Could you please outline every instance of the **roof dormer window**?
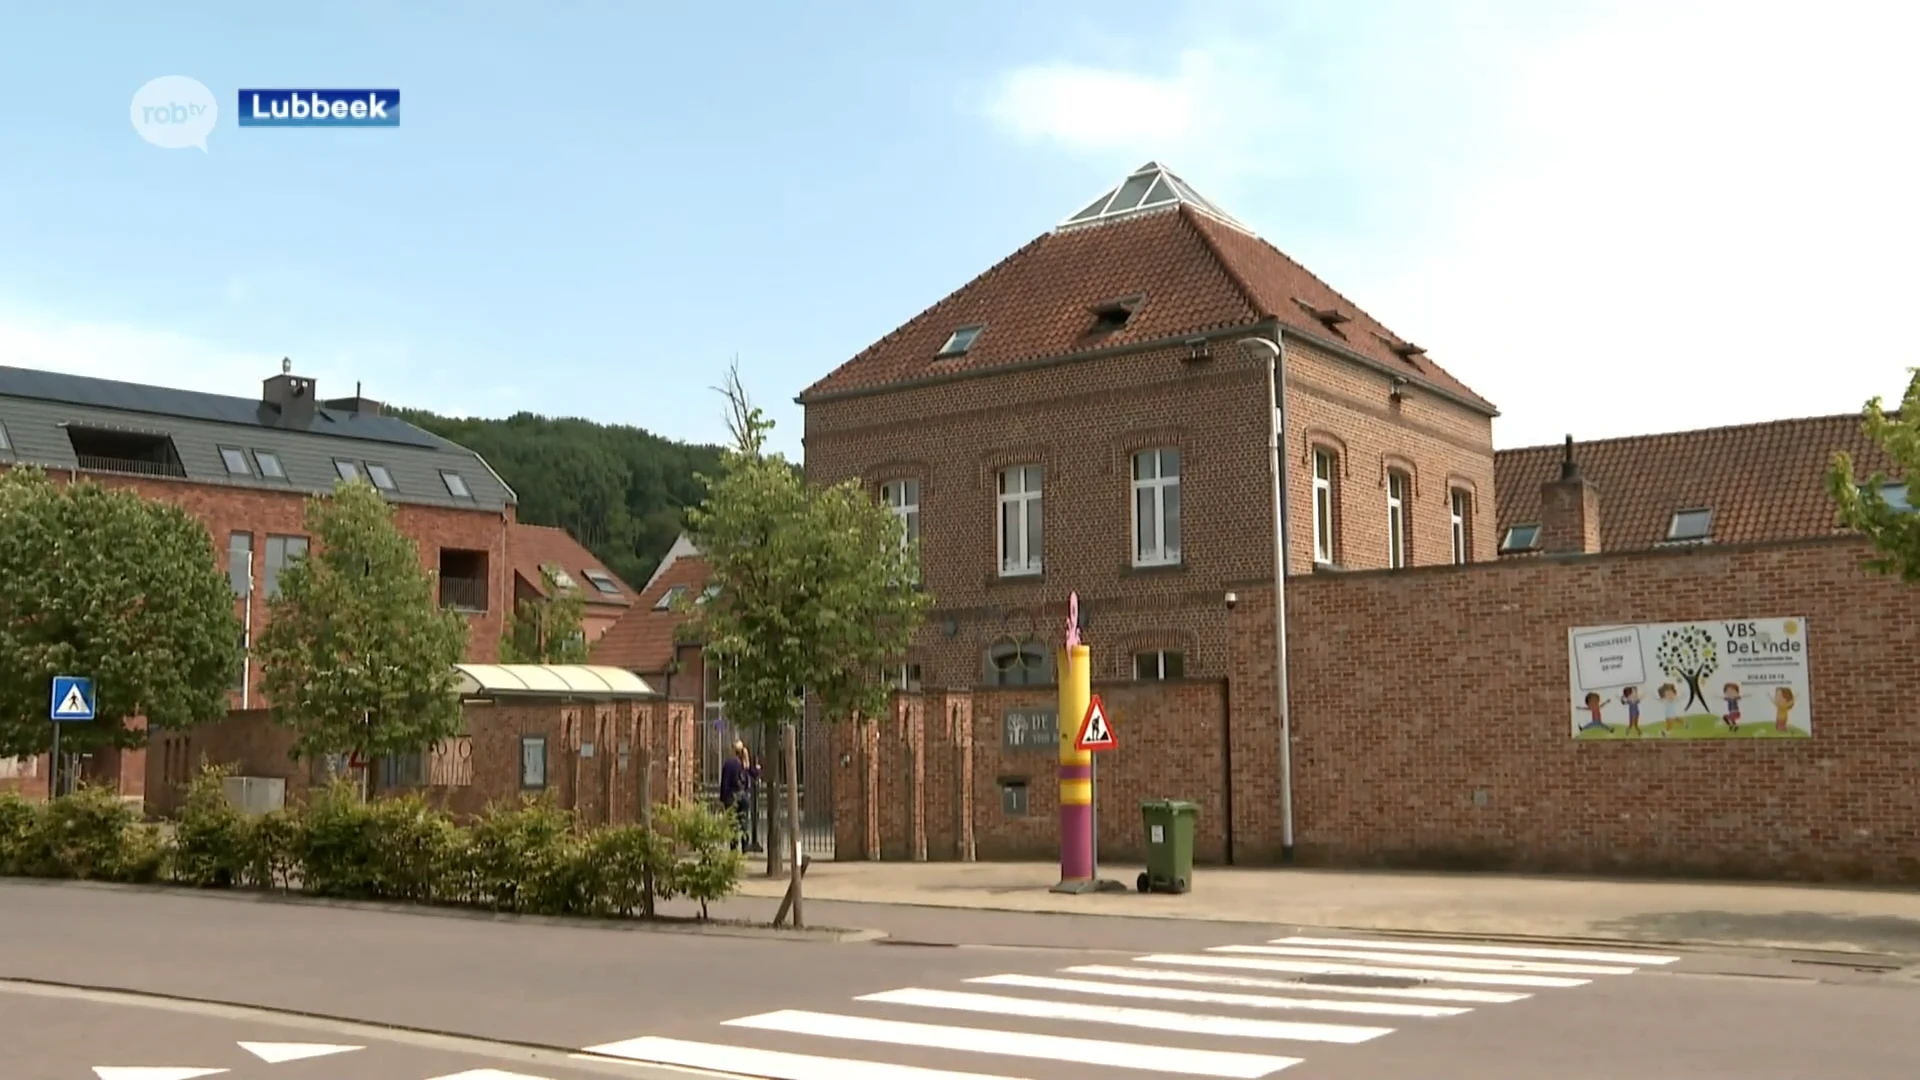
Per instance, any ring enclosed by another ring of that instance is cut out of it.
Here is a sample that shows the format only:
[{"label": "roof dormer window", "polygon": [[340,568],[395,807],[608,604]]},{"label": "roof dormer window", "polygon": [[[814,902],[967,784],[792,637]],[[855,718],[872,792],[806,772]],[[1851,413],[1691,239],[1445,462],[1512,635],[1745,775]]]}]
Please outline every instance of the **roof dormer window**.
[{"label": "roof dormer window", "polygon": [[1111,301],[1097,305],[1092,309],[1095,321],[1090,333],[1097,334],[1107,334],[1125,328],[1140,304],[1141,297],[1132,297],[1126,299]]},{"label": "roof dormer window", "polygon": [[965,354],[984,329],[984,325],[966,325],[955,330],[937,354],[938,358],[949,358]]},{"label": "roof dormer window", "polygon": [[1697,542],[1710,539],[1713,514],[1712,508],[1689,508],[1676,511],[1671,518],[1666,541],[1671,542]]}]

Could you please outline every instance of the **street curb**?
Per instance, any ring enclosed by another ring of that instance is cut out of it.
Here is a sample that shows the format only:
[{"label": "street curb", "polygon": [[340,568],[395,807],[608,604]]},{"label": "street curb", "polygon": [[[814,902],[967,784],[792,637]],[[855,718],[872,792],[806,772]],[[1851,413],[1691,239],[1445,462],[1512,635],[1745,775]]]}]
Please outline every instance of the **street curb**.
[{"label": "street curb", "polygon": [[[1644,936],[1617,936],[1531,935],[1492,931],[1419,929],[1333,923],[1304,923],[1288,921],[1261,921],[1212,915],[1132,911],[1083,911],[1013,907],[984,903],[956,904],[906,900],[860,900],[818,895],[809,898],[814,904],[848,904],[940,910],[988,911],[1005,914],[1075,918],[1095,917],[1260,927],[1293,927],[1308,930],[1521,944],[1616,947],[1631,945],[1698,950],[1747,950],[1772,953],[1793,952],[1846,958],[1891,957],[1909,960],[1920,956],[1920,951],[1907,953],[1862,947],[1835,948],[1764,939],[1714,938],[1675,938]],[[739,898],[766,900],[774,898],[742,893]]]},{"label": "street curb", "polygon": [[286,905],[567,928],[771,940],[805,944],[841,944],[870,942],[888,937],[882,930],[812,927],[797,931],[758,925],[662,921],[632,918],[524,914],[463,907],[315,897],[279,892],[203,889],[186,886],[14,877],[0,877],[0,883],[54,889],[71,889],[191,897],[196,899]]}]

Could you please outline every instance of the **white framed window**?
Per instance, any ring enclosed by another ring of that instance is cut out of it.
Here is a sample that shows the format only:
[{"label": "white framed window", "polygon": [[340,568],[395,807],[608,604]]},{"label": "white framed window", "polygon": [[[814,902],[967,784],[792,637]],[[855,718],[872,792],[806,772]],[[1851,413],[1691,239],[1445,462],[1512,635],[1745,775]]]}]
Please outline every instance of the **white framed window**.
[{"label": "white framed window", "polygon": [[703,717],[710,726],[721,722],[725,719],[724,706],[721,693],[721,664],[703,653]]},{"label": "white framed window", "polygon": [[1679,510],[1672,515],[1666,540],[1672,542],[1697,542],[1710,538],[1713,513],[1712,508],[1691,508]]},{"label": "white framed window", "polygon": [[920,486],[918,480],[902,479],[884,483],[881,489],[882,498],[887,507],[902,521],[905,544],[911,547],[920,541]]},{"label": "white framed window", "polygon": [[1469,492],[1457,489],[1450,492],[1450,529],[1453,562],[1457,565],[1471,562],[1470,527],[1471,508]]},{"label": "white framed window", "polygon": [[1334,562],[1335,540],[1335,491],[1336,459],[1332,451],[1317,448],[1313,453],[1313,496],[1312,503],[1315,564],[1330,564]]},{"label": "white framed window", "polygon": [[1514,553],[1534,550],[1538,545],[1541,526],[1535,522],[1510,526],[1503,538],[1499,550],[1504,553]]},{"label": "white framed window", "polygon": [[1023,465],[1000,470],[998,485],[998,548],[1001,576],[1032,575],[1042,573],[1043,533],[1043,514],[1042,493],[1043,467],[1039,465]]},{"label": "white framed window", "polygon": [[1134,654],[1134,675],[1137,680],[1156,680],[1179,679],[1184,677],[1184,654],[1178,651],[1157,650]]},{"label": "white framed window", "polygon": [[1181,462],[1179,449],[1160,448],[1138,452],[1133,457],[1132,473],[1134,553],[1134,566],[1178,564],[1181,560]]},{"label": "white framed window", "polygon": [[1389,540],[1389,567],[1402,568],[1408,564],[1410,483],[1407,474],[1396,470],[1390,470],[1387,479],[1387,501]]}]

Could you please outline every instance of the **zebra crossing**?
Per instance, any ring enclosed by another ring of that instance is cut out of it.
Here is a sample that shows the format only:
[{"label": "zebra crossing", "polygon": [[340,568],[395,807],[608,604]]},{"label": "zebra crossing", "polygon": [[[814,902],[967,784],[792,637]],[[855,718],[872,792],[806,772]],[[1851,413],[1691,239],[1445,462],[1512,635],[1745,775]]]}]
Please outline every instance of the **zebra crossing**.
[{"label": "zebra crossing", "polygon": [[713,1042],[647,1035],[585,1048],[575,1058],[614,1059],[780,1080],[1055,1080],[1119,1068],[1132,1074],[1258,1080],[1320,1055],[1488,1008],[1676,963],[1681,957],[1623,950],[1505,946],[1457,940],[1288,936],[1253,945],[1222,945],[1194,953],[1145,953],[1125,963],[1076,963],[1046,975],[1007,973],[965,978],[961,987],[907,987],[854,996],[837,1012],[783,1009],[724,1020]]}]

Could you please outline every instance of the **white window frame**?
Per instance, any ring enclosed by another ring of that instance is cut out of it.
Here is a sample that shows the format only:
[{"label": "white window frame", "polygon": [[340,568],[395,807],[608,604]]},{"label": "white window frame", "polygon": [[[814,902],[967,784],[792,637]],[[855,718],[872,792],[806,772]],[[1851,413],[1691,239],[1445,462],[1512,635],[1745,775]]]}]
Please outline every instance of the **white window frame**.
[{"label": "white window frame", "polygon": [[1409,505],[1411,493],[1411,482],[1409,474],[1397,469],[1389,469],[1387,477],[1388,555],[1389,568],[1405,568],[1409,563],[1410,534],[1409,521]]},{"label": "white window frame", "polygon": [[[1703,543],[1711,540],[1715,514],[1711,507],[1687,507],[1675,511],[1670,518],[1666,541],[1670,543]],[[1689,523],[1704,516],[1704,522],[1697,531],[1687,530],[1683,533],[1682,526],[1683,522]]]},{"label": "white window frame", "polygon": [[[1181,531],[1181,479],[1183,472],[1180,449],[1172,447],[1157,447],[1136,452],[1132,457],[1132,483],[1130,505],[1133,540],[1133,565],[1137,567],[1178,565],[1182,556],[1179,535],[1168,543],[1167,532],[1169,491],[1175,506],[1173,517],[1175,533]],[[1143,494],[1148,497],[1150,519],[1143,522],[1140,511]],[[1152,525],[1154,542],[1148,546],[1143,535],[1143,525]],[[1172,475],[1166,474],[1169,459],[1172,465]]]},{"label": "white window frame", "polygon": [[1463,565],[1471,561],[1470,540],[1468,525],[1471,510],[1469,493],[1461,489],[1451,489],[1450,494],[1450,529],[1454,564]]},{"label": "white window frame", "polygon": [[[1532,551],[1538,549],[1541,527],[1540,523],[1521,523],[1509,526],[1502,538],[1500,546],[1500,552],[1513,553]],[[1524,545],[1517,543],[1518,533],[1526,532],[1528,542]]]},{"label": "white window frame", "polygon": [[[1179,656],[1181,660],[1182,673],[1180,677],[1185,677],[1184,668],[1185,654],[1179,649],[1157,649],[1138,652],[1133,654],[1133,677],[1137,680],[1163,681],[1169,678],[1167,660],[1170,655]],[[1144,676],[1141,671],[1141,661],[1151,657],[1154,674]]]},{"label": "white window frame", "polygon": [[[1001,469],[998,475],[998,501],[995,528],[1000,577],[1034,576],[1043,573],[1044,527],[1044,510],[1042,501],[1044,486],[1044,465],[1026,464]],[[1021,550],[1013,553],[1006,550],[1010,520],[1019,526],[1013,531],[1018,538]],[[1036,527],[1040,533],[1040,551],[1027,550]],[[1038,477],[1030,488],[1026,482],[1030,473]]]},{"label": "white window frame", "polygon": [[1313,451],[1312,498],[1314,563],[1327,566],[1334,562],[1335,536],[1337,513],[1335,502],[1335,476],[1337,472],[1337,460],[1334,452],[1316,447]]},{"label": "white window frame", "polygon": [[720,688],[721,664],[703,652],[702,656],[703,676],[702,698],[703,708],[703,718],[707,724],[711,725],[725,720],[725,707]]},{"label": "white window frame", "polygon": [[903,531],[903,545],[910,549],[919,542],[921,525],[920,514],[920,485],[918,479],[902,478],[884,483],[881,488],[882,500],[893,514],[900,519]]}]

